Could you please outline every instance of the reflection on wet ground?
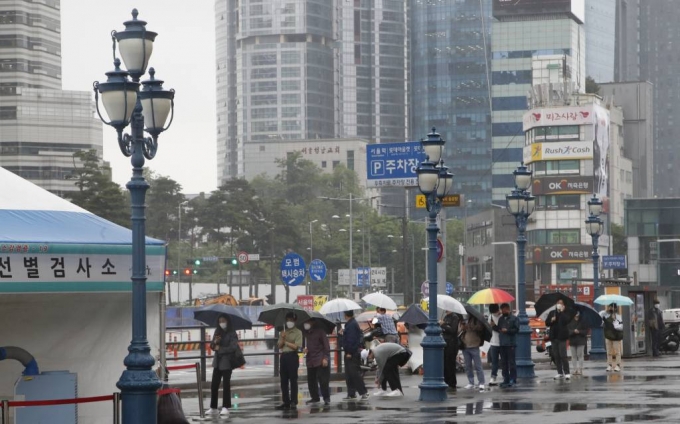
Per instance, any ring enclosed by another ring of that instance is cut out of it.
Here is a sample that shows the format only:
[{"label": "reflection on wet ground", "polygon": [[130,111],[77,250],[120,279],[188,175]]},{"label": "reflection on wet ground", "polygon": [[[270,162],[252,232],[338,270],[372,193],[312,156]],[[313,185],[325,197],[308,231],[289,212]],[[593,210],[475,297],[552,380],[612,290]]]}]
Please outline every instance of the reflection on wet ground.
[{"label": "reflection on wet ground", "polygon": [[[646,368],[640,365],[629,367],[622,373],[605,373],[600,367],[589,369],[586,376],[574,378],[570,381],[553,381],[551,371],[538,371],[536,379],[523,382],[514,389],[506,390],[495,387],[484,393],[460,389],[456,392],[449,391],[449,400],[440,404],[423,403],[418,401],[419,392],[418,385],[423,379],[418,376],[402,376],[405,394],[403,398],[372,398],[367,402],[341,402],[346,393],[343,381],[332,383],[332,402],[329,407],[304,405],[310,394],[301,379],[297,410],[282,412],[273,409],[281,401],[278,385],[264,385],[239,388],[233,392],[233,409],[230,419],[211,418],[206,422],[225,423],[271,423],[289,421],[330,424],[343,423],[476,423],[510,423],[533,424],[644,422],[680,422],[680,406],[673,401],[680,396],[680,369],[673,367],[675,360],[666,360],[659,368],[656,361]],[[185,412],[197,416],[197,399],[184,398]],[[459,384],[464,384],[464,376],[459,374]],[[630,371],[634,368],[646,371]]]}]

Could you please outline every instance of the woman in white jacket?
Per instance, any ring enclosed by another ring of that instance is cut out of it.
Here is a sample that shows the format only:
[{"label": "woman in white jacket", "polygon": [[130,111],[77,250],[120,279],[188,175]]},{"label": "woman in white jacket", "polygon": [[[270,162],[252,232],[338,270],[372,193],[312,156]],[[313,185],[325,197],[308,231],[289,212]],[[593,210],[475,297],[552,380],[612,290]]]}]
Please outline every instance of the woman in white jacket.
[{"label": "woman in white jacket", "polygon": [[607,306],[607,310],[600,313],[603,319],[605,343],[607,354],[607,361],[608,365],[606,371],[609,372],[613,371],[616,372],[621,372],[621,364],[623,332],[623,325],[621,317],[617,312],[618,310],[617,304],[613,303]]}]

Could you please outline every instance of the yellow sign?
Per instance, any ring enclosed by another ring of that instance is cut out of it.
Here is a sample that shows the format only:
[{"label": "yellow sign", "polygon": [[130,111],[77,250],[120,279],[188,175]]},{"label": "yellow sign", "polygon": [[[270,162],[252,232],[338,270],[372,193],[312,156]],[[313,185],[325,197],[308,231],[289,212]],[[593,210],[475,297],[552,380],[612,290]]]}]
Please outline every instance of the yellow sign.
[{"label": "yellow sign", "polygon": [[319,311],[322,306],[326,303],[328,299],[328,295],[315,295],[314,298],[314,311]]},{"label": "yellow sign", "polygon": [[423,299],[422,299],[420,303],[421,309],[426,312],[430,311],[429,310],[429,303],[427,300]]},{"label": "yellow sign", "polygon": [[[452,194],[445,196],[442,200],[442,206],[447,207],[460,207],[461,201],[461,194]],[[421,194],[416,195],[415,204],[416,202],[416,208],[426,208],[426,200],[425,195]]]}]

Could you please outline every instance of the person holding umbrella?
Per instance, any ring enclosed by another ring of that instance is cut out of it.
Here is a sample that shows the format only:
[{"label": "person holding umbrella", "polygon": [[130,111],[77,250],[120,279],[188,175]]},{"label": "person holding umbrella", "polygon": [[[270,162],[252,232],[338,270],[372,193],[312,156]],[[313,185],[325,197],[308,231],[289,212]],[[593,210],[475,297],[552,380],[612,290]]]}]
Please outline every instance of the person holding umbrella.
[{"label": "person holding umbrella", "polygon": [[220,383],[223,382],[223,388],[222,407],[219,415],[228,417],[231,406],[230,380],[232,375],[232,371],[238,363],[238,353],[243,358],[238,342],[238,337],[233,326],[230,325],[230,320],[228,315],[224,314],[218,318],[218,326],[215,330],[210,346],[214,352],[214,356],[212,364],[213,370],[211,386],[211,392],[210,409],[206,412],[209,414],[218,414],[218,396]]},{"label": "person holding umbrella", "polygon": [[571,322],[568,324],[569,340],[572,362],[572,366],[574,375],[582,375],[583,363],[587,341],[588,325],[585,319],[581,315],[580,310],[577,310],[575,315]]},{"label": "person holding umbrella", "polygon": [[571,378],[566,346],[569,335],[568,326],[571,318],[565,308],[564,300],[558,299],[555,305],[555,309],[549,313],[546,323],[550,328],[550,337],[555,358],[555,362],[557,367],[557,374],[553,379],[565,379],[569,380]]},{"label": "person holding umbrella", "polygon": [[282,403],[274,409],[281,410],[297,409],[298,388],[298,372],[299,366],[298,351],[302,346],[302,332],[294,326],[297,320],[297,314],[289,311],[286,315],[286,320],[285,327],[279,336],[278,346],[281,351],[280,372],[280,377],[282,396]]},{"label": "person holding umbrella", "polygon": [[330,346],[326,332],[314,317],[303,323],[304,333],[306,341],[306,347],[304,351],[306,355],[307,377],[308,387],[311,398],[305,404],[317,404],[320,402],[319,391],[323,397],[325,407],[330,405],[330,391],[329,387],[330,375]]},{"label": "person holding umbrella", "polygon": [[440,322],[440,326],[442,330],[442,335],[446,344],[444,351],[444,378],[445,382],[451,389],[456,390],[457,386],[457,378],[456,374],[457,358],[459,347],[459,343],[458,330],[460,319],[459,315],[447,310],[446,313]]},{"label": "person holding umbrella", "polygon": [[623,332],[623,324],[620,316],[617,315],[618,307],[616,303],[612,303],[607,306],[606,311],[602,311],[601,315],[603,319],[606,353],[607,351],[607,361],[608,365],[606,369],[607,372],[621,372],[621,363]]}]

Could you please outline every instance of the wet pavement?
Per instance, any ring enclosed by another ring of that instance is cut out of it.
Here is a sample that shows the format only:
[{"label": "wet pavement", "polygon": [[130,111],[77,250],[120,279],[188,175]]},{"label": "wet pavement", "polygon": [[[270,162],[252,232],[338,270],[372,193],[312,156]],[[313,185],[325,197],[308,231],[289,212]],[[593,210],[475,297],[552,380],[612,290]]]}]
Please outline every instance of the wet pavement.
[{"label": "wet pavement", "polygon": [[[332,401],[330,407],[308,407],[303,404],[309,398],[305,379],[300,380],[299,407],[297,411],[283,412],[274,410],[280,399],[278,385],[254,385],[235,389],[232,394],[233,408],[229,419],[209,418],[205,422],[222,423],[268,423],[292,421],[304,423],[440,423],[538,423],[542,424],[581,423],[635,423],[639,422],[680,423],[680,356],[665,356],[660,359],[643,358],[626,360],[622,373],[607,373],[602,362],[587,363],[583,376],[574,376],[571,381],[553,381],[555,371],[545,364],[538,364],[536,370],[537,378],[521,382],[515,389],[502,389],[495,387],[484,393],[459,388],[457,392],[449,391],[449,399],[441,403],[424,403],[418,401],[420,376],[402,376],[405,396],[401,398],[371,398],[366,402],[345,403],[341,401],[345,394],[344,382],[332,382]],[[195,421],[201,421],[198,415],[198,402],[196,398],[184,398],[183,402],[185,413]],[[458,374],[459,387],[467,383],[465,375]],[[367,385],[373,377],[366,377]],[[206,407],[209,401],[207,392]],[[372,386],[369,393],[375,390]]]}]

